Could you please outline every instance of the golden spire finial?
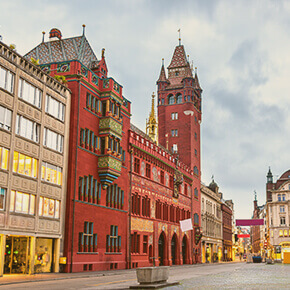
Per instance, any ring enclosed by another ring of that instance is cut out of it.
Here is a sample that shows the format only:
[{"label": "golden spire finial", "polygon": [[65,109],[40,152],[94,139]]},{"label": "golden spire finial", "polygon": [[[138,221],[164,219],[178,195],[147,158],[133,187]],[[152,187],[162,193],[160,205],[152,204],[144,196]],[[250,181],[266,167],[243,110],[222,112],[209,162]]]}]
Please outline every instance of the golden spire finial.
[{"label": "golden spire finial", "polygon": [[146,133],[154,142],[158,142],[157,141],[158,123],[157,122],[155,114],[155,95],[153,91],[152,96],[152,104],[151,111],[149,115],[149,118],[146,122]]}]

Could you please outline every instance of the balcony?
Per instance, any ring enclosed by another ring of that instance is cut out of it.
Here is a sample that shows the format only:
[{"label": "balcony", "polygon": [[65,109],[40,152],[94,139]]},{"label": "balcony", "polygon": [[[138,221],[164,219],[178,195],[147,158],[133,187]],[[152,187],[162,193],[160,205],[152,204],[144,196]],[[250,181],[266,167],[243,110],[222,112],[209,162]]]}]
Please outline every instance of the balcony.
[{"label": "balcony", "polygon": [[100,134],[105,134],[114,135],[120,138],[121,140],[122,136],[122,123],[116,120],[112,117],[110,116],[108,116],[101,119],[100,118],[99,126],[99,130]]},{"label": "balcony", "polygon": [[120,176],[121,172],[122,164],[121,160],[120,160],[115,157],[110,155],[106,155],[106,156],[99,157],[98,162],[98,171],[101,182],[104,188],[113,183],[115,179],[116,179]]}]

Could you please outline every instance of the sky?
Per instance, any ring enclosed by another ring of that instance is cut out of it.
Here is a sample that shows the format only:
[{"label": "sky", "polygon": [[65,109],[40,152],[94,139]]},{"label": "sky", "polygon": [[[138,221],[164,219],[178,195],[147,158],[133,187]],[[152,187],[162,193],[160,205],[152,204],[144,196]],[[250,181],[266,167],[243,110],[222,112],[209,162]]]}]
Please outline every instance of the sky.
[{"label": "sky", "polygon": [[40,43],[42,39],[42,31],[46,32],[45,38],[47,42],[50,29],[55,27],[61,30],[63,38],[82,35],[82,24],[86,25],[86,36],[99,59],[103,46],[106,50],[105,54],[110,76],[122,84],[124,96],[132,102],[132,122],[145,131],[145,121],[149,114],[152,92],[156,92],[156,81],[159,75],[163,57],[167,68],[172,57],[175,46],[178,45],[178,29],[181,29],[181,41],[190,59],[197,68],[200,83],[203,89],[202,101],[201,178],[203,183],[209,184],[213,175],[225,199],[232,199],[234,203],[235,218],[252,218],[254,191],[256,189],[259,206],[265,203],[266,176],[270,165],[275,180],[289,169],[290,151],[290,140],[289,136],[290,120],[289,108],[290,104],[290,1],[261,0],[209,1],[138,0],[74,1],[0,0],[0,34],[4,43],[16,45],[16,50],[23,55]]}]

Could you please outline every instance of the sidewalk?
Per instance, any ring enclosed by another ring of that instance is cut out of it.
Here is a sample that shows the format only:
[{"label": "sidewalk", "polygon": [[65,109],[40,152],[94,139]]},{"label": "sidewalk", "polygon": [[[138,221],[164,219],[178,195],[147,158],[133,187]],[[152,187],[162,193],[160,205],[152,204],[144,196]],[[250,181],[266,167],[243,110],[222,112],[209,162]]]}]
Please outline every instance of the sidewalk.
[{"label": "sidewalk", "polygon": [[[74,279],[94,277],[108,276],[117,275],[121,275],[125,273],[135,272],[137,269],[124,269],[122,270],[115,270],[101,271],[91,272],[69,273],[46,273],[30,275],[13,274],[9,275],[5,275],[2,277],[0,277],[0,287],[5,285],[14,284],[33,282],[38,282],[69,279]],[[224,262],[204,264],[180,265],[172,266],[169,268],[182,267],[191,268],[197,267],[201,267],[206,266],[227,264],[241,262],[239,261]]]}]

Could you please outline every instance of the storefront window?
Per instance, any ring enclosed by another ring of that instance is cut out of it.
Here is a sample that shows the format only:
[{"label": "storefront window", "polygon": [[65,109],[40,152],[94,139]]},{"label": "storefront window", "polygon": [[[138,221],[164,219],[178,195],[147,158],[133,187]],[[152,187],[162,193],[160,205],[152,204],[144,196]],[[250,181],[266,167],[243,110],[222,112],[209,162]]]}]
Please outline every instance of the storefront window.
[{"label": "storefront window", "polygon": [[40,196],[39,205],[39,216],[43,216],[46,217],[55,218],[59,219],[60,213],[60,202],[57,200],[41,197]]},{"label": "storefront window", "polygon": [[35,273],[42,273],[51,272],[52,264],[52,247],[53,241],[52,239],[38,238],[36,240],[35,259],[35,265],[34,267]]},{"label": "storefront window", "polygon": [[34,215],[35,211],[35,197],[36,196],[25,193],[24,193],[17,191],[11,191],[10,206],[10,211],[12,212],[16,212],[21,213]]}]

